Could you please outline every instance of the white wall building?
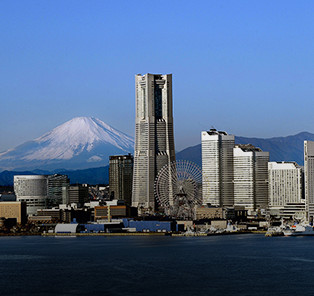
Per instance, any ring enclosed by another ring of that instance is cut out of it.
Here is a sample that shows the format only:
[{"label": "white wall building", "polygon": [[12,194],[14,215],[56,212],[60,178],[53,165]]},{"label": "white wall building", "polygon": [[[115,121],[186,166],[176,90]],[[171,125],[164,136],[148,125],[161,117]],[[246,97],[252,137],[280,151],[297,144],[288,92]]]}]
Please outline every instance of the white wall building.
[{"label": "white wall building", "polygon": [[26,202],[27,208],[27,215],[33,215],[37,214],[37,210],[45,208],[47,196],[47,187],[48,183],[47,176],[43,175],[22,175],[20,176],[14,176],[14,190],[18,201],[22,202],[22,201]]},{"label": "white wall building", "polygon": [[304,141],[304,174],[305,194],[306,216],[307,220],[309,221],[313,221],[314,213],[314,141]]},{"label": "white wall building", "polygon": [[302,169],[297,163],[293,162],[268,162],[269,186],[269,207],[272,214],[277,210],[278,215],[287,218],[291,217],[301,219],[305,214],[305,200],[303,197],[303,174]]},{"label": "white wall building", "polygon": [[243,206],[247,210],[265,209],[268,208],[268,170],[269,152],[264,152],[260,149],[249,144],[247,145],[236,145],[233,151],[234,179],[234,206]]},{"label": "white wall building", "polygon": [[233,174],[233,159],[234,135],[229,135],[225,132],[212,129],[209,131],[204,131],[201,133],[202,145],[202,163],[203,179],[202,183],[203,197],[203,204],[209,204],[216,206],[232,207],[234,203]]}]

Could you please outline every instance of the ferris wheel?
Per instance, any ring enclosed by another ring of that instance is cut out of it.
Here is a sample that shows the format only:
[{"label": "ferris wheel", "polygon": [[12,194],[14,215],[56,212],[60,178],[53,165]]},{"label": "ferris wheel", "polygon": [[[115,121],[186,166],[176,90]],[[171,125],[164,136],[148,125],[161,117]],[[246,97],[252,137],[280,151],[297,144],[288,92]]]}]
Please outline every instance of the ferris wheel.
[{"label": "ferris wheel", "polygon": [[165,214],[175,218],[186,219],[193,219],[194,217],[195,206],[202,204],[202,170],[195,163],[185,160],[173,161],[169,165],[165,165],[159,172],[155,181],[155,195],[160,209],[164,211]]}]

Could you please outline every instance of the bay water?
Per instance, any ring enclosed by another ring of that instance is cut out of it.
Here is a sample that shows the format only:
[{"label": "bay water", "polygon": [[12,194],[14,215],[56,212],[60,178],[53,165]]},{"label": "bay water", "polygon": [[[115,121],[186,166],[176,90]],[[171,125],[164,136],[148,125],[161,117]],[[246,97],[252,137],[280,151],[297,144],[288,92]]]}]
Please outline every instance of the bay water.
[{"label": "bay water", "polygon": [[243,234],[205,237],[120,236],[116,237],[42,237],[33,236],[0,237],[0,295],[158,295],[253,295],[314,295],[314,237],[277,237],[267,238],[262,235]]}]

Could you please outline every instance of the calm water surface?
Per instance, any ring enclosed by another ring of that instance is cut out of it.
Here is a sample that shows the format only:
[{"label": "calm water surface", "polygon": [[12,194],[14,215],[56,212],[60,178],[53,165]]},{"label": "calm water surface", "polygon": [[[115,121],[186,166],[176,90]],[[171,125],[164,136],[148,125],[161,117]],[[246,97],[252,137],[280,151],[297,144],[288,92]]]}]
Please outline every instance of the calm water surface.
[{"label": "calm water surface", "polygon": [[163,295],[253,295],[314,295],[314,237],[287,237],[266,238],[262,235],[236,235],[192,238],[173,237],[91,237],[69,238],[39,237],[0,237],[0,295]]}]

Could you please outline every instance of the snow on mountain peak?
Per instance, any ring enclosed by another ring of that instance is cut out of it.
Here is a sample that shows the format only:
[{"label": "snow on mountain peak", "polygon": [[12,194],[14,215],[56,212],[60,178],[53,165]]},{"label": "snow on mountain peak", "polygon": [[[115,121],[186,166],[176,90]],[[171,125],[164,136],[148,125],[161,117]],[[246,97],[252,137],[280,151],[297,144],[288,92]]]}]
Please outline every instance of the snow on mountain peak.
[{"label": "snow on mountain peak", "polygon": [[[117,130],[97,118],[87,117],[77,117],[58,126],[49,132],[29,143],[25,149],[21,145],[2,154],[0,158],[12,158],[14,153],[14,158],[19,158],[26,161],[39,160],[68,160],[83,153],[88,154],[91,160],[104,160],[104,158],[108,157],[105,150],[125,152],[127,153],[133,151],[134,143],[133,139],[124,133]],[[99,147],[96,154],[95,147]]]},{"label": "snow on mountain peak", "polygon": [[107,143],[127,152],[133,149],[134,143],[132,138],[125,134],[113,128],[99,119],[90,117],[77,117],[55,128],[51,131],[36,139],[34,141],[41,145],[45,146],[35,154],[27,155],[26,159],[30,160],[35,159],[69,159],[85,150],[87,151],[91,151],[96,143]]}]

